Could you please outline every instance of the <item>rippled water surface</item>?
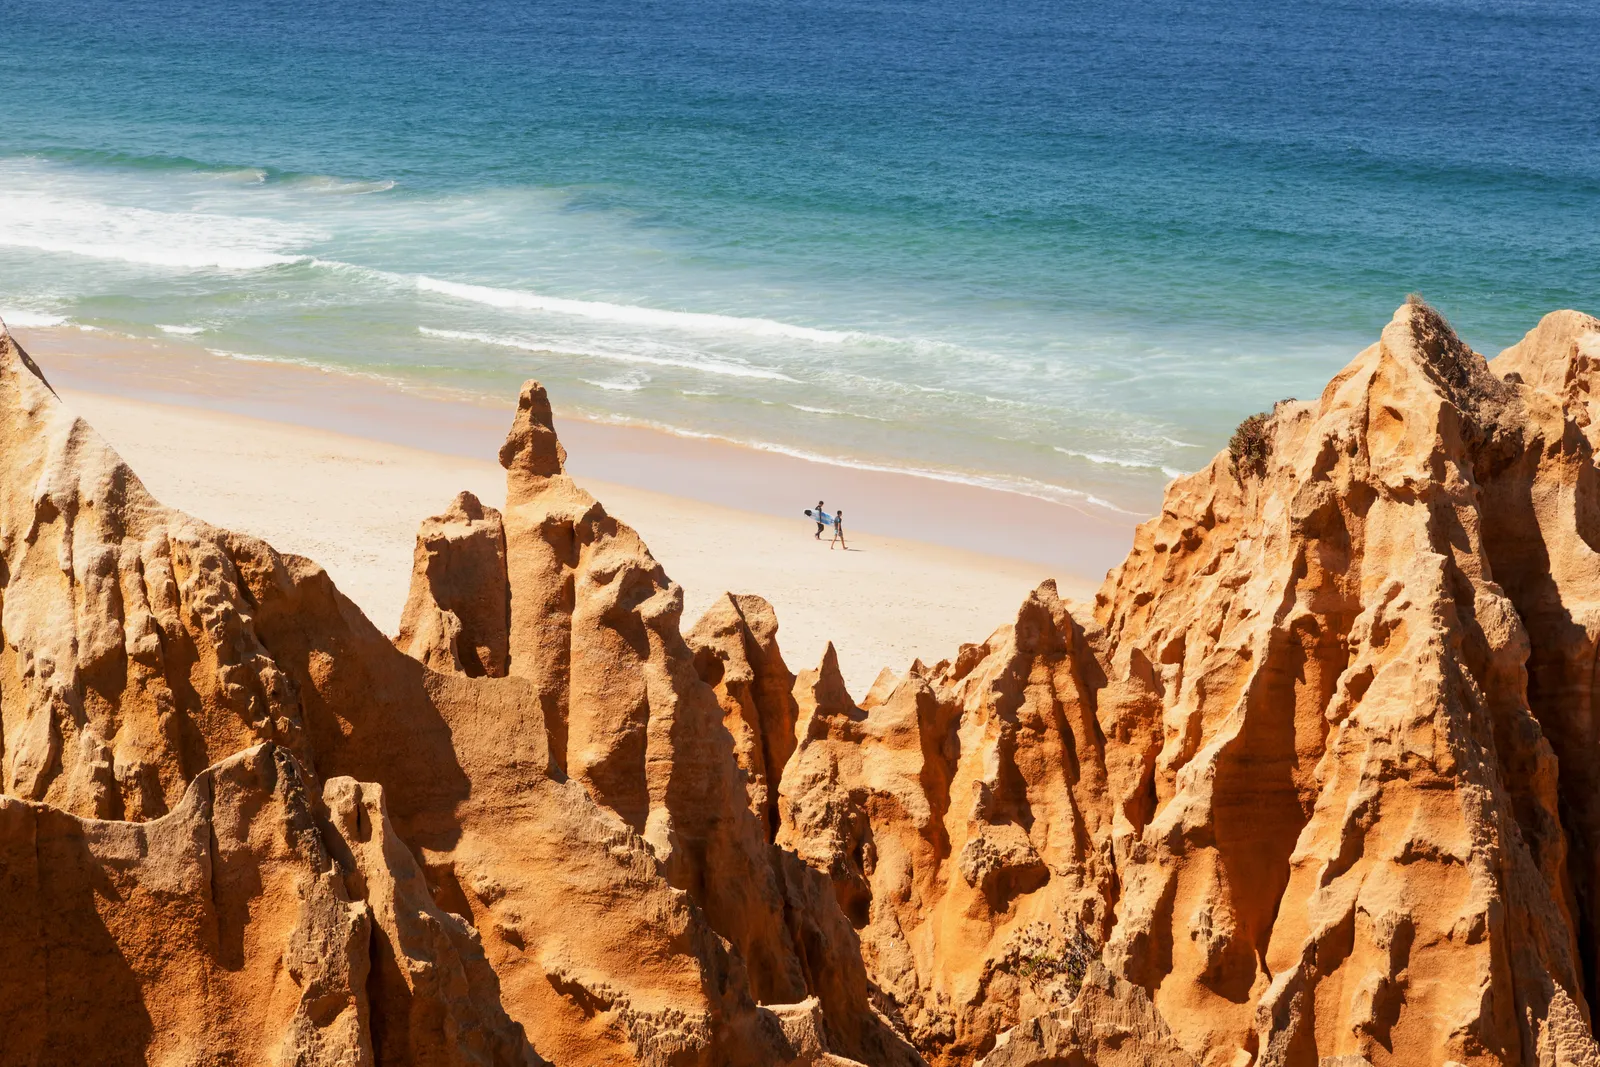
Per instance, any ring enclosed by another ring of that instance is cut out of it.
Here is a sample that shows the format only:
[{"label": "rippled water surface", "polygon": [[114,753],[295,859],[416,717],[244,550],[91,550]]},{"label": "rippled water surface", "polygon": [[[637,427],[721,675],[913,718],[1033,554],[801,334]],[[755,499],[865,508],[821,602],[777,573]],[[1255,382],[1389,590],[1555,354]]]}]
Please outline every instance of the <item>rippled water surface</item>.
[{"label": "rippled water surface", "polygon": [[391,376],[419,385],[502,395],[538,375],[565,410],[818,456],[1144,511],[1173,473],[1202,465],[1244,414],[1313,390],[1372,338],[1407,291],[1422,291],[1483,351],[1497,351],[1555,306],[1600,309],[1600,17],[1594,4],[1561,2],[1087,3],[824,2],[480,3],[465,11],[434,3],[0,2],[0,313],[18,325],[61,321],[200,344],[221,358],[305,361]]}]

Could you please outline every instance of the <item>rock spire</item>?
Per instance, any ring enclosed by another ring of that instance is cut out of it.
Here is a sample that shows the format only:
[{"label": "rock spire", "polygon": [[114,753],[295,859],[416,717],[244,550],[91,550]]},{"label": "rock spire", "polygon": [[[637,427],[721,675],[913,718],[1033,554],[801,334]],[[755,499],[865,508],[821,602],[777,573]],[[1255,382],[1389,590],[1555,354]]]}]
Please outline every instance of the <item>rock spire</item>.
[{"label": "rock spire", "polygon": [[1252,452],[1177,479],[1092,604],[1068,605],[1046,581],[991,636],[849,694],[832,653],[796,675],[783,660],[773,608],[751,594],[728,595],[685,628],[681,594],[639,537],[571,479],[543,387],[528,382],[501,455],[509,490],[503,515],[464,492],[421,528],[400,636],[380,634],[313,563],[163,507],[85,422],[70,415],[14,340],[0,332],[0,915],[0,1066],[69,1063],[828,1065],[1220,1065],[1600,1063],[1590,1014],[1600,980],[1600,752],[1593,663],[1600,652],[1600,472],[1595,460],[1600,321],[1558,311],[1491,363],[1470,349],[1432,308],[1410,302],[1315,399],[1285,402],[1253,423]]}]

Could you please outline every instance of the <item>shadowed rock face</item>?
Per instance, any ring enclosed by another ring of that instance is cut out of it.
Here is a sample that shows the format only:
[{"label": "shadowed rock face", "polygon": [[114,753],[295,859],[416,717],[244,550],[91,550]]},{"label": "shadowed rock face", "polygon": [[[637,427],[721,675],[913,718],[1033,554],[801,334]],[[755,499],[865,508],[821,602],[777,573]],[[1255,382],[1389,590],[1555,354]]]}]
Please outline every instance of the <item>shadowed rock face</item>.
[{"label": "shadowed rock face", "polygon": [[412,584],[394,644],[435,671],[459,673],[472,677],[504,677],[509,669],[509,592],[507,586],[504,530],[500,512],[481,504],[473,494],[462,491],[443,515],[425,520],[417,538]]},{"label": "shadowed rock face", "polygon": [[543,389],[528,383],[501,457],[509,488],[504,516],[464,494],[422,526],[401,636],[388,640],[309,562],[162,507],[89,427],[65,412],[27,356],[0,334],[0,961],[0,1063],[841,1064],[1600,1064],[1588,1013],[1600,971],[1600,747],[1594,669],[1600,646],[1600,478],[1593,456],[1600,321],[1559,311],[1489,365],[1428,308],[1410,304],[1316,399],[1277,407],[1265,470],[1236,471],[1226,455],[1174,484],[1092,606],[1066,605],[1047,582],[997,632],[938,664],[885,673],[858,702],[831,654],[796,677],[782,659],[773,609],[754,595],[726,596],[684,634],[681,595],[635,533],[571,481]]}]

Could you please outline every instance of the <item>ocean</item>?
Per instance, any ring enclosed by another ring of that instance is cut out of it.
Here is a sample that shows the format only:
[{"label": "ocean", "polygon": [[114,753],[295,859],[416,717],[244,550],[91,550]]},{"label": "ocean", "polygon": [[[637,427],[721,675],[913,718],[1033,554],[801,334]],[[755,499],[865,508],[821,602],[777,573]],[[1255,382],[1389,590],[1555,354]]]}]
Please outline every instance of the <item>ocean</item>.
[{"label": "ocean", "polygon": [[1286,396],[1313,396],[1415,290],[1443,311],[1472,345],[1492,355],[1556,307],[1600,308],[1600,4],[1559,0],[1088,3],[831,0],[526,3],[0,0],[0,314],[15,326],[71,325],[203,346],[219,359],[289,361],[379,376],[415,389],[510,397],[524,377],[541,378],[561,412],[1142,515],[1168,480],[1207,462],[1241,418]]}]

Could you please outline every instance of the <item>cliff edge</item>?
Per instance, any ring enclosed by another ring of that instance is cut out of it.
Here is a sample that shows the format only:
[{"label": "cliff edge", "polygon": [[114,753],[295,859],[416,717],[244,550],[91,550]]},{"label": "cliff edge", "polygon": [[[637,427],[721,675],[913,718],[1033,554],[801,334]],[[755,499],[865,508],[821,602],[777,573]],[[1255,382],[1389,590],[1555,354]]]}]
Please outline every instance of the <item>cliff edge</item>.
[{"label": "cliff edge", "polygon": [[1045,582],[988,638],[849,694],[832,653],[796,675],[780,653],[777,616],[759,596],[730,594],[686,628],[681,595],[639,537],[572,481],[543,388],[528,382],[500,457],[509,489],[503,514],[464,493],[422,526],[400,637],[381,634],[315,564],[161,506],[87,424],[69,414],[16,341],[0,332],[0,915],[0,1065],[160,1063],[689,1065],[1600,1064],[1590,1013],[1600,972],[1600,747],[1594,666],[1600,646],[1600,471],[1595,462],[1600,320],[1558,311],[1490,364],[1427,306],[1410,302],[1316,400],[1281,402],[1243,447],[1176,481],[1091,605],[1069,605]]}]

